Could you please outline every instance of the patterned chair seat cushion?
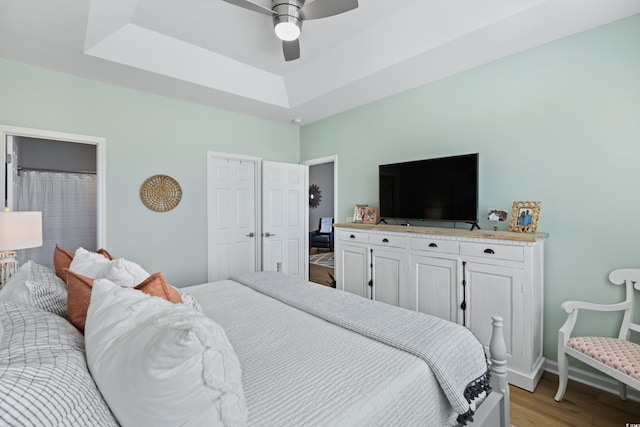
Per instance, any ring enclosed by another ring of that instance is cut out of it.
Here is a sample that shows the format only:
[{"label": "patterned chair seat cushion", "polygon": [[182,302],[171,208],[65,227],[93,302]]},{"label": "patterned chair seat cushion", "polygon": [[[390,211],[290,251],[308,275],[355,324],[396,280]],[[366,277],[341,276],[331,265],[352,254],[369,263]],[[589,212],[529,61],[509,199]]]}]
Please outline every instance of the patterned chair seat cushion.
[{"label": "patterned chair seat cushion", "polygon": [[568,341],[567,346],[588,356],[635,379],[640,381],[640,345],[633,342],[607,337],[573,337]]}]

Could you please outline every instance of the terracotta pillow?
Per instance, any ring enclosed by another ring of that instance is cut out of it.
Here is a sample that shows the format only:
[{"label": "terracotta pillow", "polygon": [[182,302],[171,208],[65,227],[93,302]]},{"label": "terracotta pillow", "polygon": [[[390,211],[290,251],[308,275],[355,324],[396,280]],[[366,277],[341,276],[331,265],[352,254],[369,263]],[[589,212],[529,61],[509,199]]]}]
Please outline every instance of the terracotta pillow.
[{"label": "terracotta pillow", "polygon": [[55,271],[57,276],[64,280],[66,279],[65,269],[68,269],[73,259],[75,254],[65,249],[60,247],[56,244],[54,252],[53,262]]},{"label": "terracotta pillow", "polygon": [[182,303],[182,300],[178,291],[167,283],[166,282],[162,273],[158,272],[151,275],[141,283],[133,288],[137,289],[149,295],[161,297],[172,303]]},{"label": "terracotta pillow", "polygon": [[102,255],[109,260],[114,260],[115,258],[111,256],[111,255],[106,249],[102,248],[100,248],[95,252]]},{"label": "terracotta pillow", "polygon": [[[62,248],[61,248],[57,243],[54,252],[54,258],[53,262],[55,271],[57,276],[66,281],[66,276],[65,269],[68,269],[75,255],[75,253]],[[96,253],[100,254],[109,260],[115,260],[111,255],[106,249],[101,248],[96,251]]]},{"label": "terracotta pillow", "polygon": [[[84,332],[87,314],[91,298],[91,292],[93,285],[93,279],[73,272],[73,271],[66,269],[66,273],[68,297],[68,319],[75,327]],[[153,274],[148,278],[134,288],[148,295],[160,297],[172,303],[183,303],[179,292],[165,281],[162,273],[158,272]]]},{"label": "terracotta pillow", "polygon": [[93,279],[76,273],[66,268],[67,295],[68,315],[68,320],[78,329],[82,332],[84,331],[87,313],[91,297],[91,292],[93,283]]}]

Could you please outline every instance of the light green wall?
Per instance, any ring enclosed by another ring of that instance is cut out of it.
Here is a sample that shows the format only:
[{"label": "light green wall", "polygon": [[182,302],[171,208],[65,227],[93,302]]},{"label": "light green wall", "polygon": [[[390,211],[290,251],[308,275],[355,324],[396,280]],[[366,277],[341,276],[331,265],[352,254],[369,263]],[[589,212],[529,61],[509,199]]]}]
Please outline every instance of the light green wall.
[{"label": "light green wall", "polygon": [[[337,153],[339,166],[338,203],[340,220],[350,216],[356,203],[378,204],[377,164],[474,152],[480,152],[480,214],[493,207],[510,209],[514,200],[542,200],[542,214],[538,230],[550,233],[545,249],[545,355],[556,361],[557,331],[565,318],[559,304],[571,298],[614,303],[623,297],[622,290],[606,282],[609,270],[625,266],[640,267],[640,219],[640,15],[548,44],[303,127],[301,133],[302,161]],[[615,322],[588,316],[581,333],[613,332]],[[485,230],[492,225],[485,221],[481,225]]]},{"label": "light green wall", "polygon": [[[217,151],[250,155],[276,161],[293,162],[339,154],[339,220],[351,215],[354,203],[377,204],[377,164],[479,151],[481,164],[480,211],[499,206],[509,209],[513,200],[539,200],[543,202],[540,230],[552,234],[546,245],[545,272],[545,356],[555,360],[557,330],[565,318],[558,305],[569,298],[613,303],[623,297],[621,291],[605,283],[609,270],[622,266],[639,266],[640,252],[635,241],[640,235],[640,198],[638,189],[640,154],[640,19],[639,15],[616,23],[567,38],[333,117],[301,128],[254,118],[0,60],[0,122],[4,124],[105,137],[107,141],[107,247],[116,256],[129,257],[152,271],[163,271],[170,282],[180,286],[206,282],[206,151]],[[184,197],[177,208],[164,214],[146,210],[138,198],[139,186],[147,177],[159,173],[171,175],[181,183]],[[615,322],[589,317],[581,329],[582,333],[612,332]]]},{"label": "light green wall", "polygon": [[[133,259],[151,272],[162,271],[169,282],[178,286],[198,284],[207,281],[206,200],[206,152],[215,151],[255,156],[270,160],[297,163],[299,159],[299,128],[131,90],[11,62],[0,60],[0,124],[106,137],[107,215],[107,249],[115,256]],[[140,184],[148,177],[159,173],[173,176],[182,186],[183,198],[177,208],[165,213],[156,213],[146,208],[139,199]]]}]

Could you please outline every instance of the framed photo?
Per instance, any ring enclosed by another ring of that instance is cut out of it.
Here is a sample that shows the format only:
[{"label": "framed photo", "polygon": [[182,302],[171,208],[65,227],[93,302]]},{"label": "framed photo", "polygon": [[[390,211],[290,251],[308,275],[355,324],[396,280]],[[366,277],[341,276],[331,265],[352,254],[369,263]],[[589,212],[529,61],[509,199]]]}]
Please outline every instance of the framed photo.
[{"label": "framed photo", "polygon": [[524,233],[536,233],[541,209],[541,201],[515,201],[512,206],[512,210],[509,230],[512,231]]},{"label": "framed photo", "polygon": [[507,220],[508,214],[507,210],[503,209],[489,209],[487,215],[487,219],[491,221],[496,221],[503,222]]},{"label": "framed photo", "polygon": [[366,205],[355,205],[353,218],[353,222],[357,222],[362,223],[364,219],[365,215],[365,209],[369,206],[365,204]]},{"label": "framed photo", "polygon": [[376,207],[369,207],[365,208],[365,214],[363,222],[369,224],[375,224],[377,223],[378,215],[378,208]]}]

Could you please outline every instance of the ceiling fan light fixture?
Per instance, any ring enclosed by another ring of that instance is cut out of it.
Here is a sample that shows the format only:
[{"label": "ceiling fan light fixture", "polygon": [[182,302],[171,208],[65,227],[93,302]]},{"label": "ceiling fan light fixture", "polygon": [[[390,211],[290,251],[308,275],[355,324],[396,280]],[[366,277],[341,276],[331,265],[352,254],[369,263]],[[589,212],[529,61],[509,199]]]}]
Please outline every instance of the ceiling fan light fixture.
[{"label": "ceiling fan light fixture", "polygon": [[281,16],[276,18],[279,22],[275,23],[275,32],[278,38],[284,41],[292,41],[297,39],[301,33],[300,22],[299,20],[293,17],[289,16]]}]

